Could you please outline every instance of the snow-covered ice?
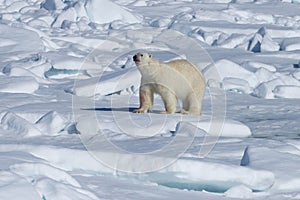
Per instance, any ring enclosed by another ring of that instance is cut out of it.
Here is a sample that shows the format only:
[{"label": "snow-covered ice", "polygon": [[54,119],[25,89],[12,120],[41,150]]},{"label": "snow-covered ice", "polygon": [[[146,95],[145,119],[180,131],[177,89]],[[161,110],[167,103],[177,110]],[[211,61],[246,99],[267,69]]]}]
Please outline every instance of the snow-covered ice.
[{"label": "snow-covered ice", "polygon": [[[141,199],[289,199],[300,199],[300,145],[299,141],[300,95],[300,1],[292,0],[225,0],[152,1],[138,0],[24,0],[2,0],[0,7],[0,175],[0,199],[56,200]],[[138,91],[141,77],[131,58],[137,51],[148,51],[156,58],[163,61],[186,57],[196,63],[202,71],[207,82],[207,88],[203,103],[203,114],[199,117],[177,114],[171,115],[158,114],[164,107],[161,98],[155,95],[153,108],[149,114],[133,114],[133,110],[139,106]]]}]

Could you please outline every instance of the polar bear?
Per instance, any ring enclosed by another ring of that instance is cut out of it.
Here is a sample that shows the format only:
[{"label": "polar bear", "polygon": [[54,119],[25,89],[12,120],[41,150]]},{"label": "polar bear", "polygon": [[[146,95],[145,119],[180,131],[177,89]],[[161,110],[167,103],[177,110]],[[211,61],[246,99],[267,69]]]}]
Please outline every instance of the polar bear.
[{"label": "polar bear", "polygon": [[154,93],[159,94],[164,102],[165,112],[161,113],[172,114],[176,112],[177,104],[178,99],[182,101],[182,110],[179,112],[183,114],[201,115],[202,102],[205,91],[205,80],[200,70],[191,63],[189,61],[181,59],[168,62],[161,62],[153,58],[153,56],[147,53],[138,53],[133,56],[133,59],[139,70],[142,76],[141,81],[141,85],[139,94],[140,98],[140,108],[133,111],[136,113],[147,113],[153,104],[153,97]]}]

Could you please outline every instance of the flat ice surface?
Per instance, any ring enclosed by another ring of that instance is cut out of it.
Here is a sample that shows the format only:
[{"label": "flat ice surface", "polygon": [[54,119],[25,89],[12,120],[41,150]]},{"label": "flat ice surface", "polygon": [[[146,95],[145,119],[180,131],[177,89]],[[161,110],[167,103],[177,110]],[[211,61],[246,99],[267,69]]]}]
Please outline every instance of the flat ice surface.
[{"label": "flat ice surface", "polygon": [[[1,0],[0,9],[0,199],[50,200],[147,199],[273,199],[300,199],[300,144],[299,140],[300,96],[300,1],[244,0],[229,1],[213,0],[188,1],[138,0],[74,0],[70,1],[54,0],[29,0],[21,1]],[[199,117],[177,114],[169,115],[159,114],[164,108],[161,98],[155,95],[153,108],[149,114],[133,114],[133,110],[139,106],[138,90],[141,77],[132,59],[135,52],[147,50],[156,58],[162,61],[188,57],[197,58],[201,55],[182,38],[190,38],[205,49],[215,64],[205,60],[199,63],[208,85],[203,103],[203,114]],[[226,116],[214,121],[214,111],[222,111],[222,106],[214,104],[215,86],[225,89]],[[181,32],[182,37],[170,42],[173,31]],[[135,30],[144,28],[155,30],[152,34]],[[127,33],[123,38],[107,40],[123,32]],[[118,54],[126,45],[131,47],[125,54]],[[146,44],[158,44],[156,49],[148,48]],[[180,52],[175,49],[187,48],[190,52]],[[215,125],[220,127],[220,132],[214,130]],[[211,150],[202,157],[205,150]]]}]

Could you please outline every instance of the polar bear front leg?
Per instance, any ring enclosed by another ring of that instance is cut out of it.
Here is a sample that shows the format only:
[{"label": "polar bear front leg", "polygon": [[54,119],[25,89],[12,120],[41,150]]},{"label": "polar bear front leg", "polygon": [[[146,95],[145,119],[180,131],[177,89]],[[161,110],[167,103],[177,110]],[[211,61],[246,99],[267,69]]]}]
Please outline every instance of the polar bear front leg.
[{"label": "polar bear front leg", "polygon": [[169,91],[165,91],[161,93],[161,96],[165,106],[166,111],[164,112],[160,112],[163,114],[172,114],[176,112],[177,102],[177,97],[171,92]]},{"label": "polar bear front leg", "polygon": [[153,103],[153,97],[154,99],[153,91],[152,91],[150,86],[148,85],[144,85],[142,86],[141,86],[139,94],[140,102],[140,108],[133,111],[135,113],[147,113],[150,107],[152,107]]}]

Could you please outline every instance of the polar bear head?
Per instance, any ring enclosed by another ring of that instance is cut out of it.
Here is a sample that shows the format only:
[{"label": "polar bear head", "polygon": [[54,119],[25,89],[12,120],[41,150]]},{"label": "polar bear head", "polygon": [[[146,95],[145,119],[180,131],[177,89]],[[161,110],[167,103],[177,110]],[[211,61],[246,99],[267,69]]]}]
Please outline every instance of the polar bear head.
[{"label": "polar bear head", "polygon": [[133,57],[133,59],[134,61],[137,66],[144,65],[148,65],[149,63],[152,59],[152,55],[147,53],[142,52],[142,53],[140,52],[136,54]]}]

